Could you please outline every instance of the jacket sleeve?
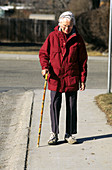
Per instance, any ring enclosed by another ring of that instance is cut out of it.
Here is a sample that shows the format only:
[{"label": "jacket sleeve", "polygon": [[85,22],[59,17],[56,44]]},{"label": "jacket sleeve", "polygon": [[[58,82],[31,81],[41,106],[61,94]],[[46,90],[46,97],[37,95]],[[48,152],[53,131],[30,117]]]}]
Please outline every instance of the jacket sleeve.
[{"label": "jacket sleeve", "polygon": [[79,36],[79,61],[80,75],[80,79],[81,83],[84,82],[85,83],[86,82],[87,72],[87,58],[88,58],[86,49],[85,44],[81,36]]},{"label": "jacket sleeve", "polygon": [[47,68],[48,70],[49,66],[49,62],[50,48],[50,38],[49,35],[40,49],[39,54],[40,63],[42,68],[42,70]]}]

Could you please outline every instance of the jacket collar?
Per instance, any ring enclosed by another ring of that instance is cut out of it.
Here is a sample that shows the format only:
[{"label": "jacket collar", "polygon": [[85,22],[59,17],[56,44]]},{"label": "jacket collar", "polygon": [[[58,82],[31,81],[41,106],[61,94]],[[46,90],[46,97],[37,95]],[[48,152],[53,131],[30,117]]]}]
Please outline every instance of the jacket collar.
[{"label": "jacket collar", "polygon": [[[76,26],[73,26],[72,32],[70,36],[70,37],[73,36],[71,37],[77,36],[78,32]],[[57,34],[63,33],[62,32],[62,31],[59,25],[55,27],[54,30]]]}]

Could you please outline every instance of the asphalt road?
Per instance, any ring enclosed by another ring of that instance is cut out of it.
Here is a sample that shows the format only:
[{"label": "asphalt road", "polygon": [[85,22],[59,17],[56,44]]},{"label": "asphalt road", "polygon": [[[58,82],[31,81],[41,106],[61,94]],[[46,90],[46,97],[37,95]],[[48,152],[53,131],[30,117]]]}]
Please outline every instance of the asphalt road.
[{"label": "asphalt road", "polygon": [[17,89],[23,88],[28,89],[33,89],[42,88],[43,86],[44,81],[41,75],[41,70],[39,62],[34,60],[35,61],[12,60],[0,60],[0,91],[8,90],[16,88]]},{"label": "asphalt road", "polygon": [[[0,91],[5,91],[5,90],[25,88],[26,90],[29,89],[41,89],[43,88],[44,80],[41,75],[41,68],[38,60],[0,60]],[[88,61],[88,70],[87,87],[85,88],[90,89],[107,89],[107,85],[108,69],[108,60],[105,58],[99,57],[95,59],[95,57],[90,57],[90,59]]]}]

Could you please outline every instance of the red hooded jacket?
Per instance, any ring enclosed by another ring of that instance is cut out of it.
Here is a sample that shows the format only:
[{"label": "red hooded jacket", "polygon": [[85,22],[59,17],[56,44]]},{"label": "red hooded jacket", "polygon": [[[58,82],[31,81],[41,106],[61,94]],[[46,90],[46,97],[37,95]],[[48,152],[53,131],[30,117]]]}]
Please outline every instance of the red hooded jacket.
[{"label": "red hooded jacket", "polygon": [[82,38],[75,28],[75,32],[72,31],[72,33],[69,37],[68,40],[65,34],[61,31],[59,31],[59,26],[58,26],[56,27],[55,27],[54,31],[50,33],[40,50],[39,53],[40,63],[42,67],[42,70],[47,68],[48,70],[49,68],[48,85],[48,89],[50,90],[62,92],[75,91],[79,90],[79,82],[84,82],[86,81],[87,71],[87,54],[84,42]]}]

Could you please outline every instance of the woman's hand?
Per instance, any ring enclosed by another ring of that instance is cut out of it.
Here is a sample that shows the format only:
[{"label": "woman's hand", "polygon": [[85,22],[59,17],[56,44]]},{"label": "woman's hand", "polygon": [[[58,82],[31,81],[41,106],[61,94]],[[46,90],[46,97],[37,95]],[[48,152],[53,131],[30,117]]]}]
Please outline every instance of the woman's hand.
[{"label": "woman's hand", "polygon": [[43,69],[42,72],[42,76],[45,77],[45,74],[48,73],[49,75],[49,73],[48,69]]},{"label": "woman's hand", "polygon": [[85,89],[85,83],[81,83],[80,87],[80,91],[84,91]]}]

